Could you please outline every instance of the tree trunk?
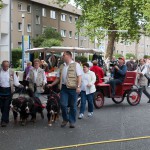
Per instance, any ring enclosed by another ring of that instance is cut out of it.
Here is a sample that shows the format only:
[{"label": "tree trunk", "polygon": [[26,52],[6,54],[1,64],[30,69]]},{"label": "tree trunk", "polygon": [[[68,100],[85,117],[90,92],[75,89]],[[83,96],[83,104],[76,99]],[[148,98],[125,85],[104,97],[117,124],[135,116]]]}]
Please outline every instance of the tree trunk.
[{"label": "tree trunk", "polygon": [[107,50],[106,51],[105,58],[108,58],[108,56],[111,60],[113,53],[114,48],[114,44],[116,37],[116,31],[114,31],[109,34],[108,35],[108,41]]}]

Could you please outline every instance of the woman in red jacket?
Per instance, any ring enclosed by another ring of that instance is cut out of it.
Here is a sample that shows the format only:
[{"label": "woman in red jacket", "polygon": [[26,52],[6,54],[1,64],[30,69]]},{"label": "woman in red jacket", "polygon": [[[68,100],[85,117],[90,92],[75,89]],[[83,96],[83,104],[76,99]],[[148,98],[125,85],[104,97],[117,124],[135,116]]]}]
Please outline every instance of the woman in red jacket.
[{"label": "woman in red jacket", "polygon": [[98,63],[95,59],[93,62],[93,66],[89,69],[94,72],[96,76],[96,80],[95,85],[99,84],[97,83],[102,83],[103,81],[104,76],[104,72],[103,72],[102,68],[97,65]]}]

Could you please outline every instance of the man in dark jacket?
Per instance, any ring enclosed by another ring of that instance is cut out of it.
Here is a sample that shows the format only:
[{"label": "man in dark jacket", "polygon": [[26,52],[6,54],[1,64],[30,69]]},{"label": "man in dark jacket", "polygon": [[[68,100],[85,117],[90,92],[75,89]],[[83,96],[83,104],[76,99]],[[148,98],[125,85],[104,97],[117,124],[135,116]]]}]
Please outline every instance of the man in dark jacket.
[{"label": "man in dark jacket", "polygon": [[116,65],[114,66],[114,70],[113,75],[114,73],[114,79],[111,80],[106,83],[106,84],[110,84],[112,91],[112,96],[115,96],[115,91],[116,85],[118,85],[122,83],[124,82],[122,81],[124,81],[127,70],[127,68],[125,64],[124,66],[125,60],[123,57],[119,57],[121,58],[118,58],[118,65]]}]

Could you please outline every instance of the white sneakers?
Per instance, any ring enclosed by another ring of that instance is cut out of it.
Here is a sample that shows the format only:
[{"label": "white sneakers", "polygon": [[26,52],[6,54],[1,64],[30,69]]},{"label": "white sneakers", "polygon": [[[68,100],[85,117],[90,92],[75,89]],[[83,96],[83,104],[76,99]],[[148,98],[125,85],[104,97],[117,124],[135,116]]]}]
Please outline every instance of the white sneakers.
[{"label": "white sneakers", "polygon": [[88,117],[92,117],[93,116],[93,112],[88,112]]},{"label": "white sneakers", "polygon": [[81,113],[81,115],[80,113],[78,119],[82,119],[84,116],[85,115]]},{"label": "white sneakers", "polygon": [[[78,119],[82,119],[84,116],[84,114],[80,113]],[[88,112],[88,117],[92,117],[93,116],[93,112]]]}]

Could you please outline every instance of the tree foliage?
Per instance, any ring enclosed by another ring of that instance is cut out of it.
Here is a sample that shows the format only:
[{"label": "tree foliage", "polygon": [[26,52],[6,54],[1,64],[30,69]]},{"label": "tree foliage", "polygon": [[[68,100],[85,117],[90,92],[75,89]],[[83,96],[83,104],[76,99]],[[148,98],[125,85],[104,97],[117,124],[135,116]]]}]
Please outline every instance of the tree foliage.
[{"label": "tree foliage", "polygon": [[41,47],[46,47],[59,46],[61,45],[61,41],[56,39],[46,39],[42,42]]},{"label": "tree foliage", "polygon": [[[135,40],[138,41],[140,37],[141,32],[140,34],[141,25],[140,21],[143,20],[144,15],[143,12],[144,8],[146,10],[145,14],[150,12],[146,11],[150,9],[148,1],[149,2],[150,0],[75,0],[76,4],[81,7],[82,11],[82,15],[79,19],[77,25],[78,29],[83,28],[85,28],[85,34],[89,36],[92,40],[94,40],[96,36],[100,44],[100,40],[104,38],[106,34],[108,37],[108,44],[106,53],[106,57],[110,56],[111,57],[113,53],[114,42],[120,40],[126,41],[127,39],[133,41]],[[64,2],[65,3],[69,1],[67,0],[57,0],[60,2]],[[119,32],[116,30],[126,30],[129,32]]]},{"label": "tree foliage", "polygon": [[4,1],[0,0],[0,10],[3,6],[3,3],[2,2]]},{"label": "tree foliage", "polygon": [[43,34],[40,35],[33,39],[32,40],[34,47],[47,47],[56,46],[60,46],[62,41],[63,41],[63,40],[59,32],[58,32],[54,29],[50,27],[48,27],[44,30]]}]

